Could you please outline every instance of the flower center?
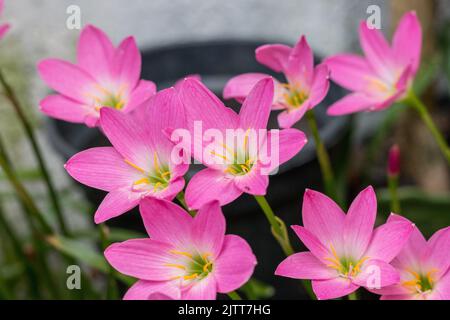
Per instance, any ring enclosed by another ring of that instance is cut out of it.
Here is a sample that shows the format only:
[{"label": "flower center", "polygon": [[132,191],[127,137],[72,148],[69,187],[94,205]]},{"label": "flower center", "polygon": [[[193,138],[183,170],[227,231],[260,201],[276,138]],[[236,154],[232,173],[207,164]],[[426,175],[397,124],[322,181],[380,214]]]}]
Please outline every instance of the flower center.
[{"label": "flower center", "polygon": [[200,280],[206,278],[213,270],[213,264],[210,259],[211,253],[206,253],[201,255],[199,254],[192,254],[188,252],[173,250],[169,252],[184,258],[182,261],[178,261],[175,263],[168,263],[164,265],[167,267],[176,268],[184,271],[183,275],[177,276],[173,278],[173,280],[178,279],[187,280],[185,281],[194,280]]},{"label": "flower center", "polygon": [[98,111],[103,107],[110,107],[119,110],[123,109],[126,103],[124,96],[124,92],[127,86],[122,84],[117,90],[112,90],[105,87],[97,84],[95,85],[96,93],[94,94],[88,94],[88,97],[93,100],[93,105],[95,110]]},{"label": "flower center", "polygon": [[288,106],[292,109],[296,109],[302,106],[304,102],[308,99],[308,95],[306,91],[302,90],[291,84],[287,83],[283,83],[282,86],[287,89],[288,92],[283,94],[283,96]]},{"label": "flower center", "polygon": [[327,266],[339,272],[339,276],[346,278],[351,278],[357,276],[361,271],[361,267],[364,262],[369,258],[364,256],[362,259],[358,260],[348,257],[340,257],[338,256],[334,247],[331,243],[330,248],[332,253],[332,257],[327,257],[324,259],[330,262]]},{"label": "flower center", "polygon": [[420,293],[420,294],[429,292],[433,289],[434,283],[435,282],[433,276],[433,274],[437,272],[437,271],[438,270],[434,269],[425,274],[414,272],[416,271],[408,270],[408,272],[413,276],[412,280],[405,281],[401,284],[408,289],[415,293]]},{"label": "flower center", "polygon": [[145,176],[133,182],[133,190],[140,192],[151,191],[154,193],[165,189],[170,183],[171,175],[169,168],[165,165],[160,165],[158,160],[158,156],[156,152],[154,152],[153,159],[153,167],[151,171],[147,171],[138,166],[131,162],[125,159],[125,162],[140,172]]}]

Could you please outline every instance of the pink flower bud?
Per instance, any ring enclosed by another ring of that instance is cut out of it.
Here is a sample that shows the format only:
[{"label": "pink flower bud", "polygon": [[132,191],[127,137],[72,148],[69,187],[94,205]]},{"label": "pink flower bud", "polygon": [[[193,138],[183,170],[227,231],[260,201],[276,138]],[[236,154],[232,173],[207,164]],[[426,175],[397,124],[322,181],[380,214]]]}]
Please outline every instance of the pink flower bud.
[{"label": "pink flower bud", "polygon": [[391,176],[396,176],[399,174],[400,170],[400,150],[399,145],[395,144],[390,148],[389,152],[388,161],[388,175]]}]

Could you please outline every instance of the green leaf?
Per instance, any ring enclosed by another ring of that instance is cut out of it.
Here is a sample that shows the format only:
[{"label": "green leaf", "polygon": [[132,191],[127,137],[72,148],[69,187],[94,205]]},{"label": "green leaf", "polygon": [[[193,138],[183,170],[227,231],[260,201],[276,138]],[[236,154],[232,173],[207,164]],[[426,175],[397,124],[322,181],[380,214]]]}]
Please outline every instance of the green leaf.
[{"label": "green leaf", "polygon": [[267,299],[272,297],[274,295],[275,291],[273,287],[261,281],[252,278],[243,286],[239,289],[241,291],[246,295],[248,299],[253,300]]}]

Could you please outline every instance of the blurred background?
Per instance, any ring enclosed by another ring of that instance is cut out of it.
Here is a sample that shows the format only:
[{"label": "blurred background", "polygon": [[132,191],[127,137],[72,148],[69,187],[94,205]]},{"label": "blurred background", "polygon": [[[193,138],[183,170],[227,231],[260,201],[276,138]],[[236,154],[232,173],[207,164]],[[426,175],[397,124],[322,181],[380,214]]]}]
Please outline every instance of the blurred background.
[{"label": "blurred background", "polygon": [[[14,88],[34,127],[52,177],[56,185],[73,238],[58,242],[64,256],[49,252],[51,278],[48,283],[37,278],[34,290],[23,276],[37,263],[33,238],[21,207],[4,174],[0,170],[0,212],[22,240],[18,249],[4,232],[0,232],[0,280],[10,288],[14,298],[104,298],[105,288],[110,285],[104,273],[109,272],[100,255],[99,235],[93,224],[93,214],[104,193],[78,185],[64,172],[63,163],[74,153],[92,146],[107,144],[97,130],[46,119],[38,110],[38,102],[50,91],[36,74],[35,64],[43,58],[56,57],[74,61],[76,44],[80,31],[66,28],[67,8],[75,4],[81,11],[81,25],[93,24],[106,32],[116,44],[129,34],[135,37],[143,55],[143,78],[157,82],[159,89],[169,86],[186,75],[199,74],[207,86],[220,95],[226,81],[232,76],[246,72],[267,72],[279,78],[254,60],[254,48],[265,43],[283,43],[292,45],[305,33],[319,63],[326,56],[343,52],[360,52],[357,29],[359,22],[371,15],[366,11],[370,5],[378,5],[381,11],[381,30],[389,38],[402,14],[409,10],[416,9],[424,30],[424,43],[421,69],[414,84],[432,111],[436,122],[448,139],[450,135],[449,77],[450,73],[450,7],[447,0],[378,1],[344,0],[339,1],[321,0],[228,0],[193,0],[153,1],[85,0],[7,0],[0,21],[11,23],[12,29],[0,43],[0,67]],[[401,152],[401,187],[399,191],[403,214],[414,221],[427,236],[450,223],[449,170],[436,145],[416,114],[399,104],[383,112],[336,118],[326,117],[326,107],[346,93],[334,85],[326,100],[317,108],[320,130],[331,153],[331,159],[341,187],[342,207],[346,207],[355,194],[369,184],[374,185],[378,194],[380,223],[389,214],[389,195],[386,188],[386,166],[388,149],[395,143],[399,144]],[[256,268],[255,279],[245,290],[247,295],[257,298],[282,298],[293,299],[306,297],[298,282],[272,276],[283,255],[271,235],[267,223],[253,198],[245,196],[224,208],[228,223],[228,233],[239,234],[249,241],[260,263]],[[275,212],[288,224],[301,224],[300,209],[305,187],[322,191],[320,172],[312,142],[302,152],[281,169],[279,175],[272,177],[267,197]],[[50,222],[55,220],[44,185],[27,140],[15,113],[6,100],[0,97],[0,132],[17,174]],[[134,212],[108,222],[110,240],[117,241],[144,236],[138,212]],[[66,268],[69,262],[79,264],[86,273],[82,285],[93,284],[89,292],[70,292],[65,288]],[[15,251],[21,249],[30,265],[22,268]],[[131,279],[119,279],[119,295],[129,284]],[[304,249],[292,233],[291,240],[297,250]],[[239,108],[235,102],[226,101],[229,106]],[[56,286],[55,292],[49,289],[50,284]],[[304,124],[297,126],[306,131]]]}]

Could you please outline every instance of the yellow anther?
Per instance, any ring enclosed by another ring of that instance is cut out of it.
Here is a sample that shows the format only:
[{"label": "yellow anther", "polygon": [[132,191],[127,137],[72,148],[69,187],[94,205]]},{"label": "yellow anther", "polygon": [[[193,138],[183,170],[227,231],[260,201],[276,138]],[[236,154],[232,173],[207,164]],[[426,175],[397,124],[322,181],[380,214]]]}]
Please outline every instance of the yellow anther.
[{"label": "yellow anther", "polygon": [[227,157],[224,155],[218,154],[213,150],[209,153],[211,153],[211,155],[219,157],[227,161],[229,161]]},{"label": "yellow anther", "polygon": [[177,268],[182,270],[186,270],[186,267],[184,265],[178,264],[174,264],[168,263],[164,265],[164,266]]},{"label": "yellow anther", "polygon": [[153,192],[156,192],[158,188],[159,187],[163,184],[160,182],[158,182],[154,185]]},{"label": "yellow anther", "polygon": [[209,272],[208,267],[212,265],[212,262],[209,262],[203,266],[203,272],[208,272],[208,270]]},{"label": "yellow anther", "polygon": [[192,258],[193,257],[192,254],[191,254],[187,252],[180,251],[174,250],[170,250],[169,252],[173,254],[181,255],[185,256],[189,258]]},{"label": "yellow anther", "polygon": [[154,166],[155,170],[159,173],[161,172],[158,164],[158,156],[156,152],[154,152],[153,158]]},{"label": "yellow anther", "polygon": [[162,173],[161,174],[161,175],[163,178],[170,175],[170,171],[166,171]]},{"label": "yellow anther", "polygon": [[247,148],[248,140],[249,133],[251,129],[249,128],[248,128],[245,133],[244,140],[244,149],[246,149]]},{"label": "yellow anther", "polygon": [[198,274],[197,273],[193,273],[195,274],[185,276],[183,277],[185,281],[186,280],[190,280],[194,279],[198,277]]},{"label": "yellow anther", "polygon": [[150,184],[150,180],[149,182],[148,178],[143,178],[141,179],[140,179],[134,182],[133,185],[146,184]]},{"label": "yellow anther", "polygon": [[248,167],[244,165],[240,165],[241,168],[244,173],[248,173],[249,172],[249,168]]},{"label": "yellow anther", "polygon": [[131,166],[137,170],[143,173],[145,173],[145,170],[140,167],[136,165],[130,161],[126,159],[123,160],[127,163],[127,164]]}]

